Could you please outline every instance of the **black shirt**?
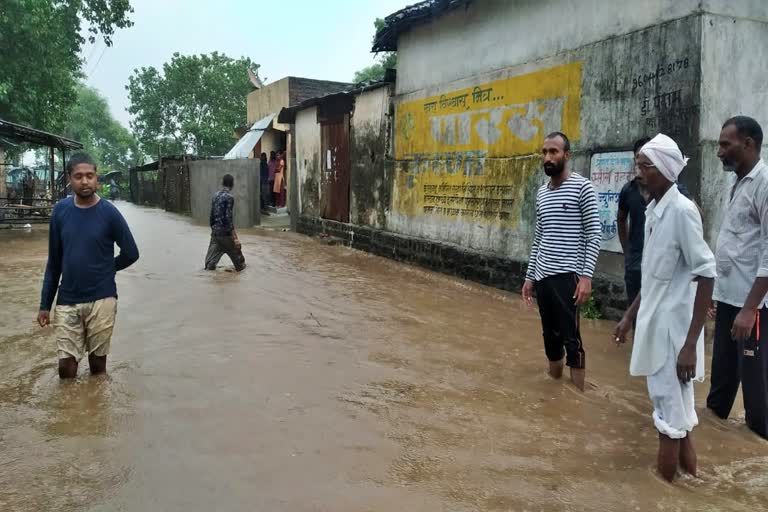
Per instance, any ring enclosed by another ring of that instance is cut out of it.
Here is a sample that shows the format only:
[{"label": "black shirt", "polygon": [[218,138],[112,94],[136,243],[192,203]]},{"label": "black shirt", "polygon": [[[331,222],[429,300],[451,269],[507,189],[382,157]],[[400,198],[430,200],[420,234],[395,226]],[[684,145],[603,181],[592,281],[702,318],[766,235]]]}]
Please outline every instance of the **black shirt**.
[{"label": "black shirt", "polygon": [[[627,248],[625,252],[625,270],[630,271],[639,271],[641,268],[644,240],[644,230],[645,214],[647,203],[640,190],[635,178],[624,186],[620,192],[618,208],[628,213],[629,221],[629,232],[627,244]],[[692,199],[686,188],[682,184],[677,183],[678,189],[687,199]]]}]

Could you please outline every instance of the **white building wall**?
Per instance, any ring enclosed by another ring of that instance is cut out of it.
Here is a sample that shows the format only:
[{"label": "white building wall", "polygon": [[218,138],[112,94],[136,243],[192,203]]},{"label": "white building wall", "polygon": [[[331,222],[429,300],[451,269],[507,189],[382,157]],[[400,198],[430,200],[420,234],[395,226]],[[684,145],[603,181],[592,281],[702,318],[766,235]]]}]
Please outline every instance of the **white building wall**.
[{"label": "white building wall", "polygon": [[[445,84],[462,78],[532,61],[691,14],[699,9],[700,0],[475,0],[466,9],[460,8],[449,12],[431,23],[415,27],[401,35],[398,41],[397,94],[409,93],[438,84]],[[714,8],[721,8],[733,2],[709,0]],[[762,0],[751,0],[757,10]]]},{"label": "white building wall", "polygon": [[295,124],[297,181],[299,188],[299,195],[301,203],[301,215],[320,216],[320,177],[321,167],[320,163],[321,141],[321,133],[320,126],[317,122],[317,107],[309,107],[297,113]]}]

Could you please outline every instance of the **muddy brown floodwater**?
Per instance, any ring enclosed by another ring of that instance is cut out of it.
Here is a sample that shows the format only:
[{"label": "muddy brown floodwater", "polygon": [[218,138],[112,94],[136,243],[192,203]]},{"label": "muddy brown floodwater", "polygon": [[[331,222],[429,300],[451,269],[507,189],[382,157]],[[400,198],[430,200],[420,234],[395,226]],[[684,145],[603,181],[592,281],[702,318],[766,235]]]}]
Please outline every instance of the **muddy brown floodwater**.
[{"label": "muddy brown floodwater", "polygon": [[82,367],[76,382],[58,381],[52,332],[34,327],[46,249],[46,231],[0,231],[0,511],[49,511],[530,511],[763,510],[768,497],[768,444],[746,430],[740,403],[734,420],[722,422],[701,411],[708,385],[696,386],[701,425],[695,431],[701,478],[682,478],[672,486],[661,481],[653,469],[657,442],[644,380],[627,376],[630,347],[616,348],[611,342],[611,322],[583,322],[591,386],[585,395],[547,377],[537,314],[522,308],[519,297],[292,234],[255,230],[241,233],[249,268],[240,276],[225,269],[210,274],[201,270],[209,233],[180,216],[120,203],[143,254],[138,264],[119,275],[119,313],[107,378],[91,378]]}]

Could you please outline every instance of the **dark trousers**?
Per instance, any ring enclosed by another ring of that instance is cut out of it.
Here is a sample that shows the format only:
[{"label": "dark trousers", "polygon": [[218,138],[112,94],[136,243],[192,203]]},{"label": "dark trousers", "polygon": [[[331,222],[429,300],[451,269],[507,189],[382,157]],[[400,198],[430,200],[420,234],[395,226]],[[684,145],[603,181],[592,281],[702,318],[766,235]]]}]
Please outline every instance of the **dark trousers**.
[{"label": "dark trousers", "polygon": [[543,335],[546,355],[549,361],[560,361],[565,354],[567,367],[580,369],[585,367],[585,355],[580,334],[580,318],[579,309],[575,304],[574,294],[579,277],[573,272],[551,276],[535,282],[535,287],[543,331]]},{"label": "dark trousers", "polygon": [[627,307],[631,306],[640,291],[641,285],[641,270],[625,270],[625,285],[628,303]]},{"label": "dark trousers", "polygon": [[741,383],[746,416],[746,423],[749,428],[764,438],[768,438],[768,355],[761,348],[768,339],[768,307],[758,311],[759,323],[757,319],[750,338],[743,342],[736,342],[731,336],[732,325],[741,308],[719,302],[717,308],[711,370],[711,389],[707,399],[707,405],[715,414],[724,419],[730,414],[740,383]]},{"label": "dark trousers", "polygon": [[215,270],[218,263],[224,254],[228,255],[238,272],[246,268],[245,259],[240,248],[235,247],[234,239],[231,235],[227,236],[213,236],[212,234],[205,260],[205,270]]},{"label": "dark trousers", "polygon": [[265,179],[260,182],[260,196],[261,202],[260,206],[262,210],[269,206],[271,198],[271,190],[269,187],[269,182]]}]

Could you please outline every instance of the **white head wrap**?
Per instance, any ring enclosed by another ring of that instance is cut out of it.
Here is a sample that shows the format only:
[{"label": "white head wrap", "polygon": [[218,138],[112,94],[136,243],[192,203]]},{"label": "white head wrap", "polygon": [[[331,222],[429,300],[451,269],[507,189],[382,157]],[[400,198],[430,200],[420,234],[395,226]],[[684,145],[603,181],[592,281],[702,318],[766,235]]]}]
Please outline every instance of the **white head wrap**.
[{"label": "white head wrap", "polygon": [[687,163],[689,159],[683,156],[677,144],[668,136],[660,133],[642,147],[640,152],[650,159],[654,165],[668,181],[675,183],[678,176]]}]

